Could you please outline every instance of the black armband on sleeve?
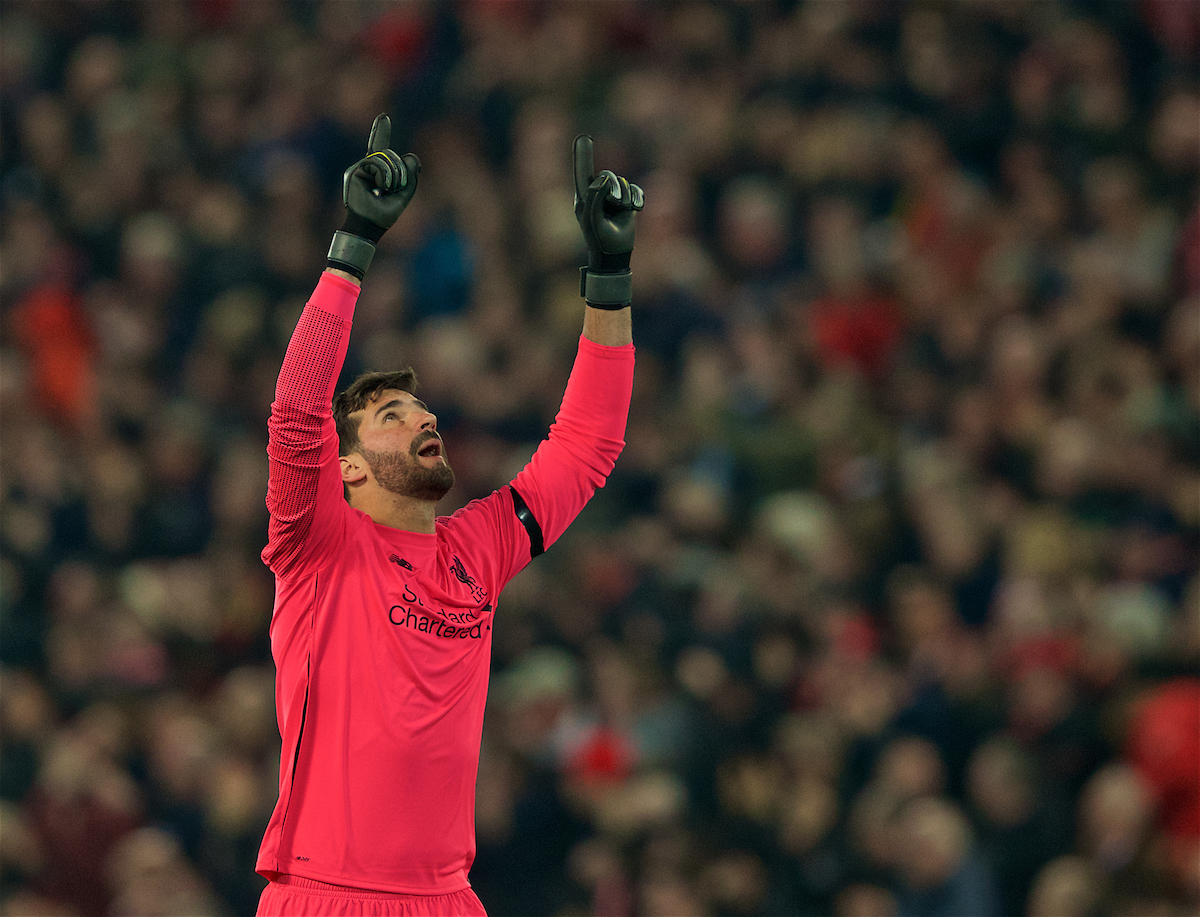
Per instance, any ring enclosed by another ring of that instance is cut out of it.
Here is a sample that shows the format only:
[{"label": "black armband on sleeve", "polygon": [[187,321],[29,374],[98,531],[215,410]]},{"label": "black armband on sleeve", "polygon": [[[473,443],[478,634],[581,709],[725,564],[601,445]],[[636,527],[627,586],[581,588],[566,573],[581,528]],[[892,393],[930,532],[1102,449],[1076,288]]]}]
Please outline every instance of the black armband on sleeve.
[{"label": "black armband on sleeve", "polygon": [[530,542],[530,554],[532,560],[544,552],[544,546],[543,535],[539,524],[523,498],[515,488],[510,485],[515,514],[528,534]]}]

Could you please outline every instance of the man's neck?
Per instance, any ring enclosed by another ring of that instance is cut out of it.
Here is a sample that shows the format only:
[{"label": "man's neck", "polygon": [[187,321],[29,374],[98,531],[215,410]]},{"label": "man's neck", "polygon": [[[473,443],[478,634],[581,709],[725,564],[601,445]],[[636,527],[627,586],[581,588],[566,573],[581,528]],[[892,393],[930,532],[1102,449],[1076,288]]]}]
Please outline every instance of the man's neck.
[{"label": "man's neck", "polygon": [[401,530],[422,533],[431,533],[435,532],[436,502],[382,492],[351,499],[351,505],[370,516],[376,523]]}]

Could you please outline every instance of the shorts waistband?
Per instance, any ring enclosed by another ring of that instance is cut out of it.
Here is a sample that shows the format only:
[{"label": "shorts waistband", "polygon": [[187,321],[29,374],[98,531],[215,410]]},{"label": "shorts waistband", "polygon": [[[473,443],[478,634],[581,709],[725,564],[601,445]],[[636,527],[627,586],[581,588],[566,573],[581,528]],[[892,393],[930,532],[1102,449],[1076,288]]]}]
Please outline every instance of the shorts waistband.
[{"label": "shorts waistband", "polygon": [[280,874],[269,881],[274,883],[300,889],[313,894],[372,900],[401,900],[415,897],[424,898],[439,897],[443,894],[454,894],[452,893],[442,893],[431,895],[424,895],[364,889],[333,884],[290,874]]}]

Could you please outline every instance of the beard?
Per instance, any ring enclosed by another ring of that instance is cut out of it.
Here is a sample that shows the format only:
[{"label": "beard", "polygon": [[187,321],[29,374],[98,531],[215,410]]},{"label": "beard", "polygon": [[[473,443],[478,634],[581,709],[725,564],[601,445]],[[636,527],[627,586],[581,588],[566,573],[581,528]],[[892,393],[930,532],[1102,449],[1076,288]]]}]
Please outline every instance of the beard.
[{"label": "beard", "polygon": [[380,452],[363,449],[361,453],[379,485],[388,491],[398,495],[435,502],[443,497],[455,484],[455,475],[443,456],[441,461],[431,467],[423,466],[416,452],[433,437],[427,436],[415,441],[407,454],[398,451]]}]

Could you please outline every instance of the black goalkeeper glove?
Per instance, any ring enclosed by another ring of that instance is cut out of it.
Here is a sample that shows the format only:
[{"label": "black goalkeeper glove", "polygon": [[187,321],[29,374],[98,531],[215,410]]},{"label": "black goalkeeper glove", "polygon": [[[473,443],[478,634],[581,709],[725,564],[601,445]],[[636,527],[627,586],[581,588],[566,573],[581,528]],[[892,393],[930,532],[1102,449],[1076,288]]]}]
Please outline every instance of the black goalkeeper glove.
[{"label": "black goalkeeper glove", "polygon": [[581,134],[575,139],[573,147],[573,164],[575,191],[574,208],[587,248],[589,265],[581,270],[581,294],[590,306],[615,311],[631,304],[632,297],[630,263],[636,232],[636,212],[643,209],[644,197],[642,188],[607,170],[595,175],[593,156],[593,139]]},{"label": "black goalkeeper glove", "polygon": [[419,159],[412,152],[401,156],[389,148],[391,129],[390,120],[386,114],[380,114],[374,121],[369,138],[367,155],[345,171],[343,178],[343,201],[348,211],[342,227],[335,233],[328,254],[328,266],[351,273],[361,280],[369,267],[379,239],[396,222],[415,192],[420,169]]}]

